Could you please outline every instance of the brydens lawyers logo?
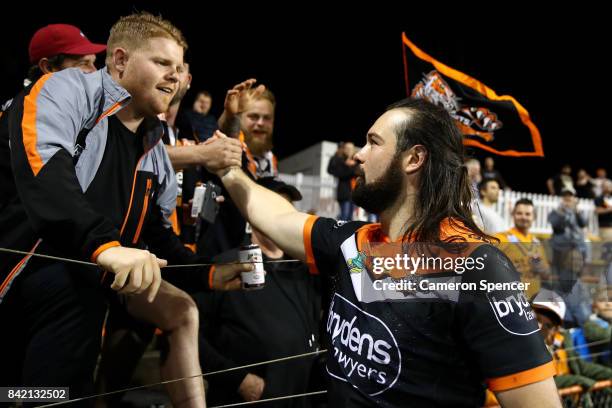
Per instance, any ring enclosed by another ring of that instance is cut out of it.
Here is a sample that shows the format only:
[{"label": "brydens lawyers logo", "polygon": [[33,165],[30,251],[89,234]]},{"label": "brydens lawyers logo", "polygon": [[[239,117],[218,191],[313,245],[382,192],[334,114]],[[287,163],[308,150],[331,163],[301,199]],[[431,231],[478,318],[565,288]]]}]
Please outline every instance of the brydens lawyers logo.
[{"label": "brydens lawyers logo", "polygon": [[530,304],[525,295],[522,291],[490,291],[486,295],[496,318],[500,325],[508,332],[515,335],[529,335],[539,330],[535,314],[531,308]]},{"label": "brydens lawyers logo", "polygon": [[331,303],[326,327],[331,339],[333,357],[328,360],[327,370],[330,375],[343,381],[347,381],[367,395],[374,396],[382,393],[393,386],[399,377],[401,369],[401,354],[397,343],[392,333],[382,320],[364,311],[340,295],[336,293]]}]

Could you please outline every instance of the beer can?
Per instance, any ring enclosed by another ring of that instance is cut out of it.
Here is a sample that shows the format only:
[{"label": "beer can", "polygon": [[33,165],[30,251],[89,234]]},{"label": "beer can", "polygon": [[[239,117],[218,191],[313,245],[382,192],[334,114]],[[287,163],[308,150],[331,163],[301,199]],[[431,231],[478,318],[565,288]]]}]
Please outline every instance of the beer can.
[{"label": "beer can", "polygon": [[265,271],[263,267],[263,259],[262,252],[259,246],[254,244],[253,244],[240,247],[239,256],[239,262],[244,263],[253,263],[254,267],[252,271],[241,273],[242,283],[242,289],[247,290],[262,289],[265,285]]}]

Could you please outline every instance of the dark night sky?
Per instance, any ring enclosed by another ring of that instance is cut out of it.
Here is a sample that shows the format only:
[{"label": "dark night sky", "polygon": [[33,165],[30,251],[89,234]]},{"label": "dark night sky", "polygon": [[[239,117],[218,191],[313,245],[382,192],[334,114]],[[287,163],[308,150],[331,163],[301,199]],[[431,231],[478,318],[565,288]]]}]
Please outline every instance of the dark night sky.
[{"label": "dark night sky", "polygon": [[[111,25],[122,15],[128,14],[135,9],[160,13],[182,29],[190,45],[189,53],[194,77],[192,89],[208,88],[213,94],[213,111],[218,114],[226,89],[242,79],[253,77],[269,86],[278,99],[274,149],[280,159],[322,140],[351,140],[361,145],[370,125],[387,105],[405,96],[401,50],[401,32],[405,31],[420,48],[442,62],[479,79],[500,94],[511,94],[529,111],[543,138],[546,159],[497,158],[497,164],[508,182],[517,190],[543,192],[545,178],[551,176],[564,161],[592,172],[601,165],[612,171],[609,131],[604,121],[610,116],[601,96],[610,95],[609,76],[604,60],[609,50],[607,27],[602,10],[554,9],[537,15],[516,5],[508,10],[483,9],[471,4],[469,9],[447,10],[437,6],[434,10],[378,6],[374,9],[356,8],[348,2],[344,9],[329,11],[330,3],[299,5],[274,10],[276,18],[270,16],[270,9],[253,2],[249,8],[237,5],[220,9],[207,2],[202,10],[193,2],[181,9],[124,2],[115,7],[94,3],[82,3],[79,11],[56,4],[48,10],[38,7],[32,14],[14,9],[4,13],[4,21],[16,21],[30,15],[3,39],[0,66],[3,81],[0,96],[4,101],[17,92],[27,67],[27,46],[32,33],[43,25],[62,22],[78,25],[93,42],[105,42]],[[483,158],[486,152],[474,151],[476,157]],[[192,95],[188,94],[186,101],[191,103]]]}]

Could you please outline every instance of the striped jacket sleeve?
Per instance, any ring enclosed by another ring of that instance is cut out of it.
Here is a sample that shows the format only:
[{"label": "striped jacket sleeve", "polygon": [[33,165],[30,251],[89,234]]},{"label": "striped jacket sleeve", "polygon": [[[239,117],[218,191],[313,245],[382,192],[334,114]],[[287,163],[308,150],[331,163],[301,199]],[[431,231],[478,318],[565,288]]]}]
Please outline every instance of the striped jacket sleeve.
[{"label": "striped jacket sleeve", "polygon": [[10,113],[9,124],[12,166],[20,199],[25,209],[32,227],[40,237],[67,254],[94,260],[103,249],[119,244],[119,233],[110,220],[93,210],[85,198],[77,177],[73,161],[74,148],[78,134],[83,129],[93,113],[82,83],[82,74],[76,70],[66,70],[59,73],[45,75],[15,101]]}]

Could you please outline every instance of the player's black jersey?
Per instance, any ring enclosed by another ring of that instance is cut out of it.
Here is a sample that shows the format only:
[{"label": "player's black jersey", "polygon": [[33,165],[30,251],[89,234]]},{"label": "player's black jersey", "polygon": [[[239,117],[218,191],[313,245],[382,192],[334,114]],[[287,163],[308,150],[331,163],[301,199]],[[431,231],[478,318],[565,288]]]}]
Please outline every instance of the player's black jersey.
[{"label": "player's black jersey", "polygon": [[[375,278],[366,263],[368,243],[384,241],[379,224],[346,223],[312,216],[305,225],[304,235],[307,260],[313,273],[320,273],[329,279],[332,292],[328,316],[325,325],[330,344],[327,365],[330,381],[330,407],[384,406],[389,407],[476,407],[482,405],[486,386],[496,392],[540,381],[553,376],[554,368],[538,328],[537,320],[523,293],[519,290],[511,291],[456,290],[443,295],[420,296],[411,291],[373,291]],[[468,257],[481,260],[483,267],[460,274],[453,272],[417,276],[432,282],[452,280],[476,284],[485,279],[489,282],[520,282],[520,277],[508,259],[492,245],[480,241]],[[441,228],[450,228],[447,222]],[[443,231],[447,236],[453,232]]]}]

